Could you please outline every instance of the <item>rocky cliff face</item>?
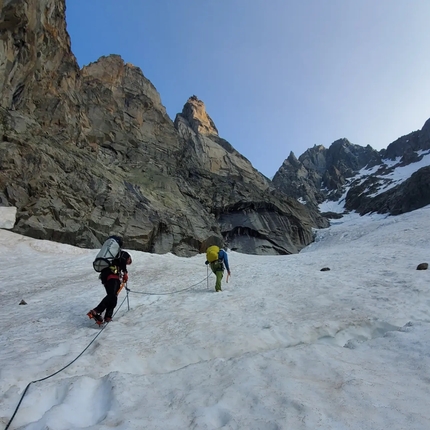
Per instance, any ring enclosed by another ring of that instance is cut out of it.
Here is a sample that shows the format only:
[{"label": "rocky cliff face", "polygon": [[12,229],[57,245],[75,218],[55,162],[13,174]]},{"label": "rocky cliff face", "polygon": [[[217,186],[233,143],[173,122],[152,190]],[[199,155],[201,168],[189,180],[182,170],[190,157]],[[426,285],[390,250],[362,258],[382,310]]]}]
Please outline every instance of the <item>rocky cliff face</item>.
[{"label": "rocky cliff face", "polygon": [[216,129],[206,111],[203,103],[193,96],[186,103],[182,112],[176,116],[175,125],[180,135],[185,141],[182,165],[188,173],[187,183],[193,190],[205,207],[209,207],[211,212],[215,217],[223,235],[230,248],[248,253],[269,254],[298,252],[297,244],[312,241],[311,227],[317,225],[321,227],[328,226],[328,222],[315,211],[309,210],[297,201],[276,190],[270,180],[254,169],[249,161],[235,150],[227,141],[219,137]]},{"label": "rocky cliff face", "polygon": [[271,181],[259,172],[226,140],[221,138],[202,101],[195,96],[191,96],[173,122],[168,116],[156,89],[137,67],[126,63],[117,55],[103,57],[81,69],[77,65],[66,29],[64,0],[2,0],[0,7],[0,205],[17,207],[15,231],[29,236],[88,247],[98,247],[107,235],[114,233],[124,236],[128,248],[159,253],[171,252],[181,255],[193,255],[215,241],[240,252],[263,254],[287,254],[297,252],[312,241],[312,227],[328,227],[328,221],[318,213],[318,205],[327,200],[344,200],[344,208],[361,212],[381,211],[396,214],[429,204],[429,171],[426,163],[407,180],[397,182],[391,177],[397,168],[413,163],[420,164],[430,152],[430,120],[421,130],[402,137],[381,152],[351,144],[345,138],[335,142],[327,149],[316,145],[297,159],[292,152]]},{"label": "rocky cliff face", "polygon": [[[366,170],[359,173],[348,182],[348,190],[345,197],[345,209],[350,210],[355,210],[361,214],[365,214],[370,212],[385,213],[396,215],[414,210],[430,204],[430,120],[428,120],[421,130],[411,133],[398,139],[380,152],[381,162],[373,166],[369,165]],[[402,172],[401,177],[395,172]]]},{"label": "rocky cliff face", "polygon": [[228,241],[231,248],[250,253],[295,253],[312,240],[312,227],[324,227],[329,223],[317,213],[280,192],[225,140],[219,137],[214,123],[206,112],[203,103],[193,95],[173,123],[167,115],[157,91],[136,66],[125,64],[119,56],[104,57],[80,70],[70,48],[70,41],[66,30],[64,0],[5,0],[1,2],[0,35],[0,205],[17,207],[17,222],[13,230],[26,235],[88,247],[98,247],[107,235],[114,233],[123,235],[128,248],[160,253],[171,251],[179,255],[191,255],[203,250],[210,241]]},{"label": "rocky cliff face", "polygon": [[342,190],[347,178],[352,176],[363,167],[380,162],[380,157],[377,151],[373,150],[370,146],[364,147],[352,144],[346,139],[337,140],[327,149],[321,145],[309,149],[297,159],[292,152],[272,179],[275,186],[287,194],[302,200],[312,207],[316,207],[326,199],[337,200],[342,194]]},{"label": "rocky cliff face", "polygon": [[[297,198],[310,207],[316,208],[325,201],[339,202],[339,210],[354,210],[361,214],[372,212],[385,213],[394,215],[420,208],[430,203],[430,179],[429,175],[430,155],[430,119],[422,129],[400,138],[379,152],[368,146],[364,148],[342,139],[335,142],[327,149],[320,145],[308,150],[298,159],[291,153],[276,174],[273,180],[276,187],[284,192]],[[335,214],[324,214],[331,217]]]},{"label": "rocky cliff face", "polygon": [[60,133],[66,130],[73,135],[79,128],[81,113],[79,95],[79,68],[75,58],[70,49],[70,42],[65,23],[65,2],[47,0],[33,1],[5,0],[0,3],[1,8],[0,27],[1,36],[0,43],[0,96],[1,106],[24,114],[28,114],[44,128],[49,129],[54,133]]}]

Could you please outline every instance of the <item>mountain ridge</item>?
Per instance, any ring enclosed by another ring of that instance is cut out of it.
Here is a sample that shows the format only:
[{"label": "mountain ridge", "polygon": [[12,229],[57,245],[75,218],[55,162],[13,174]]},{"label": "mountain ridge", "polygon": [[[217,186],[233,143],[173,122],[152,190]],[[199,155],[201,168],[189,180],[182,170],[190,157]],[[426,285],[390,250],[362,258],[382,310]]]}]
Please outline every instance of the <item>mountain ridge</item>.
[{"label": "mountain ridge", "polygon": [[[327,148],[321,145],[316,145],[303,153],[298,159],[291,153],[274,176],[273,181],[276,186],[287,194],[292,195],[309,206],[317,207],[326,201],[344,201],[344,208],[348,211],[354,210],[363,215],[371,212],[386,213],[396,215],[425,206],[430,203],[430,178],[426,167],[430,164],[430,141],[430,120],[427,120],[422,129],[402,136],[380,151],[375,150],[369,145],[365,147],[352,144],[346,139],[340,139],[334,142]],[[395,169],[414,165],[419,167],[412,176],[399,183],[394,183],[390,176]]]},{"label": "mountain ridge", "polygon": [[80,69],[72,52],[66,28],[64,0],[47,0],[42,4],[35,0],[13,2],[2,5],[2,48],[0,58],[5,78],[0,85],[0,128],[2,139],[0,143],[0,205],[17,207],[17,221],[13,230],[24,235],[86,247],[98,247],[108,234],[121,234],[129,248],[156,253],[170,252],[188,257],[202,251],[213,241],[245,253],[294,254],[313,240],[313,228],[327,226],[327,220],[279,191],[224,139],[218,136],[215,126],[206,113],[203,102],[190,96],[175,124],[168,116],[156,89],[139,68],[124,62],[119,55],[104,56]]},{"label": "mountain ridge", "polygon": [[[214,122],[207,113],[203,102],[192,95],[172,122],[156,89],[139,68],[123,61],[119,55],[104,56],[80,69],[72,51],[66,27],[64,0],[46,0],[43,5],[34,0],[23,3],[12,1],[2,5],[0,22],[3,34],[0,55],[1,73],[5,76],[0,87],[0,205],[17,207],[17,220],[13,231],[29,236],[85,247],[98,247],[109,234],[121,234],[130,248],[155,253],[173,252],[178,255],[189,256],[203,251],[212,241],[241,252],[255,254],[294,254],[313,241],[314,229],[329,226],[328,217],[321,215],[318,206],[329,196],[324,190],[328,184],[332,198],[341,196],[344,185],[371,154],[380,160],[371,148],[361,149],[342,139],[328,150],[309,151],[307,157],[291,158],[292,168],[283,164],[272,181],[261,173],[225,139],[219,136]],[[410,137],[415,146],[428,144],[427,127],[423,135]],[[414,156],[406,142],[400,141],[391,152],[405,150],[411,160]],[[421,174],[419,181],[427,181]],[[354,199],[347,204],[352,208]]]}]

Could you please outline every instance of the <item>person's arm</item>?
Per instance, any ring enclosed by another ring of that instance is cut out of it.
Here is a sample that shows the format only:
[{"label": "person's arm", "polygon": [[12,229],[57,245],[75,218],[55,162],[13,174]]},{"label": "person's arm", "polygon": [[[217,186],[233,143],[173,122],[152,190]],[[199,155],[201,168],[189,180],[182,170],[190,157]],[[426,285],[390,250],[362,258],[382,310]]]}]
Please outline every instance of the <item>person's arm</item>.
[{"label": "person's arm", "polygon": [[229,266],[228,258],[227,254],[223,249],[222,251],[221,249],[220,254],[222,253],[222,259],[225,265],[227,271],[230,276],[231,274]]},{"label": "person's arm", "polygon": [[128,272],[126,264],[126,261],[124,259],[120,259],[119,262],[119,267],[120,271],[124,272],[122,273],[126,273]]},{"label": "person's arm", "polygon": [[128,280],[128,279],[127,261],[122,254],[118,260],[118,267],[122,275],[121,280],[122,278],[122,282],[126,283]]}]

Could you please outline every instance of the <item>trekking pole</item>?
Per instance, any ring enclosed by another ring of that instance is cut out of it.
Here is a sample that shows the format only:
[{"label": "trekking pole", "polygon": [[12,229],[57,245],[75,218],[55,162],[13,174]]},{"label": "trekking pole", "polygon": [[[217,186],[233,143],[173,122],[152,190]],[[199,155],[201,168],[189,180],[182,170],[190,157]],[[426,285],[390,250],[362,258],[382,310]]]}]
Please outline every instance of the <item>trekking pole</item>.
[{"label": "trekking pole", "polygon": [[209,268],[207,264],[207,289],[209,289],[209,283],[208,279],[209,275],[208,268]]},{"label": "trekking pole", "polygon": [[127,292],[127,296],[125,297],[127,297],[127,301],[128,311],[130,310],[129,301],[129,288],[128,290],[127,286],[125,287]]}]

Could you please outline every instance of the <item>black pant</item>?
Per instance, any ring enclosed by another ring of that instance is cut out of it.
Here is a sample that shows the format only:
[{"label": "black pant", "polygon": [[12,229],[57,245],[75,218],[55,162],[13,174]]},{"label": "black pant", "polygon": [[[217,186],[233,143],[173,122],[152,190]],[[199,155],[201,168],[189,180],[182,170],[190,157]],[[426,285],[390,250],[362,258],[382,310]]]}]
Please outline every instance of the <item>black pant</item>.
[{"label": "black pant", "polygon": [[120,283],[119,279],[110,279],[103,284],[106,290],[106,295],[99,304],[94,310],[100,314],[106,310],[104,318],[112,318],[113,312],[117,304],[117,294],[120,288]]}]

